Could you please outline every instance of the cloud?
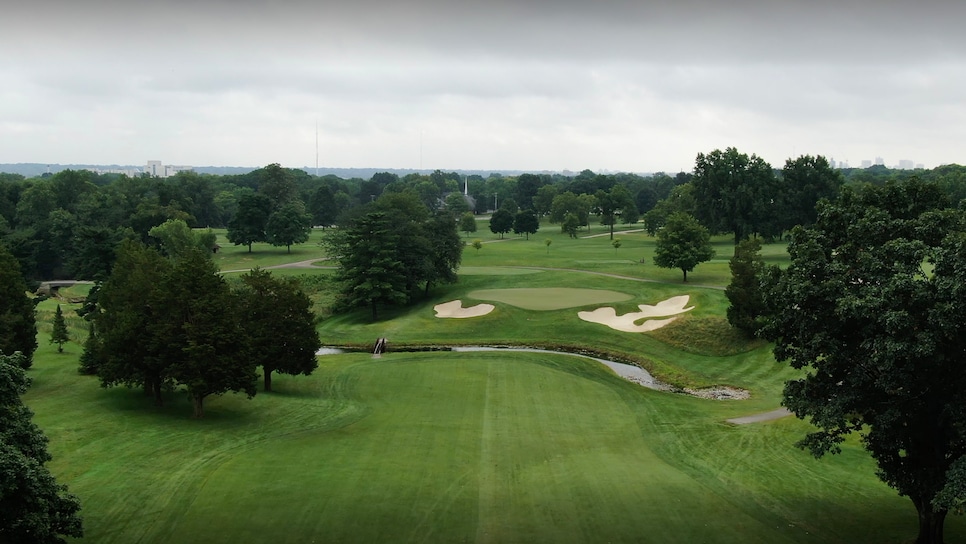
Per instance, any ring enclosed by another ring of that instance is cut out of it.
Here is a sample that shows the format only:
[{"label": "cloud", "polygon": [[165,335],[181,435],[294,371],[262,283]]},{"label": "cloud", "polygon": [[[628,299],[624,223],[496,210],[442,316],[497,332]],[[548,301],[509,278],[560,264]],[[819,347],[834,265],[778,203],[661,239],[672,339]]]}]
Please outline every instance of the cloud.
[{"label": "cloud", "polygon": [[966,114],[960,97],[966,92],[966,39],[957,27],[966,14],[966,2],[761,1],[757,2],[524,1],[456,2],[437,0],[322,3],[304,1],[180,2],[35,0],[7,7],[12,26],[0,34],[0,120],[0,161],[141,162],[149,155],[173,163],[258,165],[276,161],[296,167],[314,162],[314,125],[318,121],[324,162],[334,166],[666,170],[689,169],[697,152],[733,145],[779,164],[794,153],[821,153],[855,161],[879,155],[935,164],[956,160]]}]

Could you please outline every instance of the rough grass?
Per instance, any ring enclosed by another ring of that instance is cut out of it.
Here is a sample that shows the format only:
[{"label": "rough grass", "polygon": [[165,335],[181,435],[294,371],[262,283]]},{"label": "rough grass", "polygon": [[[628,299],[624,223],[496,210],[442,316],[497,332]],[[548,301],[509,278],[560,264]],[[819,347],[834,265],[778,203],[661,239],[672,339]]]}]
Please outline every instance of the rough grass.
[{"label": "rough grass", "polygon": [[665,343],[687,352],[703,355],[718,356],[728,356],[763,348],[767,343],[759,339],[749,339],[740,331],[730,326],[725,318],[715,317],[693,318],[684,314],[673,322],[660,329],[653,331],[651,335]]}]

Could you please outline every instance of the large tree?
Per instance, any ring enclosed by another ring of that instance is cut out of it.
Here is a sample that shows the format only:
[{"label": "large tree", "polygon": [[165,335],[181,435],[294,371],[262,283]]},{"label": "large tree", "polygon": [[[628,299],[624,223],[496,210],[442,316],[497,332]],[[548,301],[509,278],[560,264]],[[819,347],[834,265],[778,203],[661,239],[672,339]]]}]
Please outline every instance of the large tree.
[{"label": "large tree", "polygon": [[249,193],[244,195],[239,199],[238,208],[235,215],[228,223],[226,236],[230,242],[236,245],[248,245],[248,253],[252,253],[252,243],[267,241],[267,225],[272,209],[272,201],[264,195]]},{"label": "large tree", "polygon": [[311,310],[311,302],[294,278],[276,278],[269,272],[257,268],[241,277],[243,287],[238,292],[244,332],[247,339],[248,352],[246,359],[263,369],[264,391],[272,391],[272,372],[294,375],[308,375],[317,368],[316,352],[321,345],[315,326],[315,317]]},{"label": "large tree", "polygon": [[539,220],[535,212],[531,210],[521,210],[514,216],[513,229],[514,234],[525,234],[527,241],[530,234],[535,234],[539,229]]},{"label": "large tree", "polygon": [[289,201],[271,214],[266,225],[266,231],[267,241],[274,246],[285,246],[289,254],[291,245],[304,243],[308,240],[311,232],[311,216],[307,214],[301,201]]},{"label": "large tree", "polygon": [[21,272],[19,263],[1,242],[0,244],[0,354],[10,355],[18,351],[24,354],[23,362],[26,368],[30,366],[33,354],[37,346],[36,337],[37,333],[34,303],[27,295],[27,286]]},{"label": "large tree", "polygon": [[657,266],[664,268],[677,268],[683,271],[683,281],[687,282],[687,273],[693,270],[698,264],[709,260],[716,254],[710,242],[710,235],[707,229],[691,216],[681,212],[677,212],[668,217],[666,224],[658,233],[655,247],[654,262]]},{"label": "large tree", "polygon": [[765,299],[770,317],[762,333],[775,342],[775,357],[804,372],[785,386],[783,403],[800,418],[809,418],[817,428],[799,443],[817,456],[836,452],[847,435],[860,432],[863,444],[878,465],[877,476],[915,504],[919,517],[918,544],[942,543],[946,513],[966,502],[966,222],[962,211],[950,209],[940,187],[915,180],[878,187],[846,188],[835,202],[820,204],[816,223],[810,228],[795,228],[788,249],[792,261],[785,271],[770,267]]},{"label": "large tree", "polygon": [[492,233],[499,234],[502,240],[504,234],[512,231],[514,220],[514,214],[504,208],[500,209],[495,211],[491,216],[489,227]]},{"label": "large tree", "polygon": [[166,344],[166,339],[157,337],[155,326],[162,317],[165,306],[176,305],[177,301],[159,292],[158,286],[171,265],[159,252],[136,241],[127,240],[121,243],[112,273],[97,291],[97,303],[95,308],[85,308],[85,319],[90,319],[95,335],[89,337],[82,360],[83,367],[95,370],[104,387],[119,385],[143,388],[146,395],[151,396],[159,407],[163,403],[162,388],[171,383],[167,368],[167,361],[159,356],[158,349]]},{"label": "large tree", "polygon": [[66,486],[57,483],[46,466],[51,457],[47,450],[47,438],[32,421],[33,414],[23,403],[19,395],[25,393],[30,382],[22,369],[24,355],[18,354],[9,356],[0,354],[0,457],[0,542],[23,544],[59,544],[65,542],[64,536],[79,538],[83,536],[82,520],[79,515],[80,507],[78,499],[67,491]]},{"label": "large tree", "polygon": [[692,182],[696,204],[695,217],[713,233],[733,233],[736,246],[743,238],[758,234],[769,234],[779,210],[777,203],[778,193],[772,168],[766,161],[755,155],[748,156],[731,147],[723,151],[715,150],[707,154],[699,153],[696,158]]},{"label": "large tree", "polygon": [[378,320],[378,306],[400,304],[408,300],[406,268],[397,252],[403,233],[399,231],[388,213],[381,211],[368,211],[354,218],[346,225],[325,239],[329,254],[336,256],[339,262],[336,278],[340,285],[340,305],[347,308],[362,306],[370,308],[373,321]]},{"label": "large tree", "polygon": [[760,322],[766,311],[761,286],[761,282],[764,269],[764,262],[760,254],[761,244],[759,240],[754,238],[749,238],[742,241],[736,246],[734,255],[729,262],[732,278],[730,283],[725,290],[725,294],[730,304],[727,310],[727,317],[729,324],[743,332],[750,337],[754,337],[760,327]]},{"label": "large tree", "polygon": [[203,403],[208,396],[221,394],[231,391],[246,393],[249,398],[255,395],[257,379],[254,362],[248,358],[248,337],[242,325],[238,305],[227,284],[207,254],[197,249],[192,249],[167,269],[155,291],[168,302],[159,309],[159,319],[149,325],[153,356],[163,361],[167,377],[185,388],[193,404],[194,417],[200,418],[204,416]]},{"label": "large tree", "polygon": [[794,159],[788,159],[782,170],[779,198],[781,213],[777,219],[779,227],[783,230],[788,230],[797,225],[808,226],[815,222],[817,215],[816,205],[820,199],[834,199],[844,183],[840,171],[831,167],[823,156],[814,156],[804,155]]},{"label": "large tree", "polygon": [[613,240],[614,230],[614,226],[617,222],[618,218],[629,217],[633,217],[636,222],[637,212],[633,199],[625,186],[618,184],[612,187],[609,191],[598,190],[595,195],[596,202],[601,224],[609,227],[610,240]]},{"label": "large tree", "polygon": [[135,242],[124,242],[113,271],[97,292],[97,308],[89,313],[94,325],[97,340],[85,343],[84,368],[95,370],[104,386],[121,385],[142,387],[160,406],[165,386],[183,386],[192,400],[196,417],[203,417],[203,401],[208,395],[240,390],[254,396],[257,377],[254,363],[246,357],[248,337],[242,327],[236,301],[207,252],[198,248],[191,248],[174,258],[165,258],[157,251]]}]

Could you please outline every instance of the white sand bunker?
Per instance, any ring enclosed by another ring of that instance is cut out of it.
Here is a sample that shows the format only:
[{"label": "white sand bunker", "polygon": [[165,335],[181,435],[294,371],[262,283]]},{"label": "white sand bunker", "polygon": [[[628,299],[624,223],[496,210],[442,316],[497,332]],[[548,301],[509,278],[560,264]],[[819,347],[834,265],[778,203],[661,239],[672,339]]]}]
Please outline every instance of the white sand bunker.
[{"label": "white sand bunker", "polygon": [[482,316],[487,314],[494,310],[494,306],[490,304],[479,304],[471,307],[463,308],[461,300],[455,300],[450,302],[439,304],[434,307],[437,318],[469,318]]},{"label": "white sand bunker", "polygon": [[639,305],[640,312],[633,312],[620,316],[616,315],[616,310],[612,307],[602,307],[595,310],[578,312],[578,317],[585,321],[602,324],[623,332],[646,332],[656,330],[674,321],[677,317],[672,317],[665,319],[650,319],[639,325],[634,323],[646,318],[671,316],[692,310],[695,307],[685,307],[689,299],[688,294],[670,298],[655,305]]}]

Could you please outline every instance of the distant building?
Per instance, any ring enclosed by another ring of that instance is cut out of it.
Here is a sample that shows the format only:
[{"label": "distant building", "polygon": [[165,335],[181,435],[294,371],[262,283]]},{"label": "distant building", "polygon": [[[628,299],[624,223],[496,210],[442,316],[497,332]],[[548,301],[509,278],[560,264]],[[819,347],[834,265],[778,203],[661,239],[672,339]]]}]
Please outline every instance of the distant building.
[{"label": "distant building", "polygon": [[161,161],[153,160],[148,160],[144,170],[144,174],[153,177],[165,178],[173,176],[179,172],[184,171],[191,171],[193,167],[184,166],[163,165]]},{"label": "distant building", "polygon": [[880,157],[876,157],[875,159],[875,163],[874,164],[878,166],[882,166],[886,163],[885,162],[884,158]]},{"label": "distant building", "polygon": [[911,160],[900,160],[898,164],[898,168],[901,169],[905,170],[909,170],[913,169],[914,165],[913,161]]},{"label": "distant building", "polygon": [[872,166],[872,161],[867,159],[861,161],[861,168],[868,168]]}]

